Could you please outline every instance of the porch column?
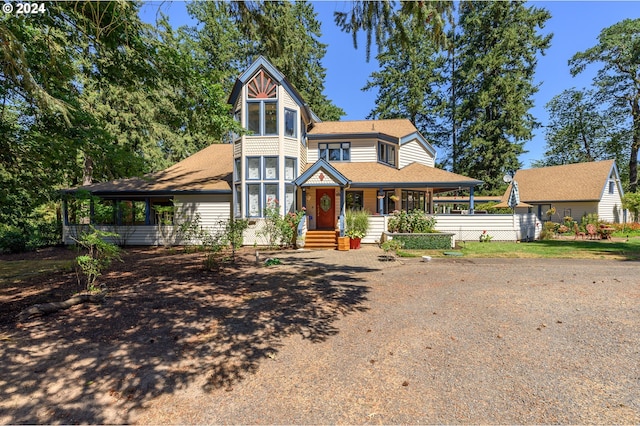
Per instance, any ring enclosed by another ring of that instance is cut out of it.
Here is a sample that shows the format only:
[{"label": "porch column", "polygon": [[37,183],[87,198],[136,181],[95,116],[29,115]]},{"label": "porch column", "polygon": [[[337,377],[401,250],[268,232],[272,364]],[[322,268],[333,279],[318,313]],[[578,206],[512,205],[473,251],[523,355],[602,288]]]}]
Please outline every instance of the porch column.
[{"label": "porch column", "polygon": [[343,237],[345,236],[345,208],[346,204],[345,195],[345,191],[344,187],[340,187],[340,211],[339,224],[340,236]]},{"label": "porch column", "polygon": [[381,187],[378,192],[377,199],[378,197],[378,211],[382,216],[384,213],[384,191]]},{"label": "porch column", "polygon": [[63,216],[63,222],[65,226],[68,226],[69,224],[68,205],[68,202],[66,197],[65,196],[62,200]]},{"label": "porch column", "polygon": [[469,190],[470,190],[469,205],[469,214],[474,214],[474,187],[470,187]]}]

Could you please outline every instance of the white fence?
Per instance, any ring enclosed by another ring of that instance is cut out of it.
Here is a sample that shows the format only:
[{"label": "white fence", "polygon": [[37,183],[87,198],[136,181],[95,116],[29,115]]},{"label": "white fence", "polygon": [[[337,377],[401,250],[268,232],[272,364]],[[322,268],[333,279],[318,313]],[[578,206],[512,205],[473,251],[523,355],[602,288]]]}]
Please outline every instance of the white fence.
[{"label": "white fence", "polygon": [[[486,214],[470,215],[446,214],[436,215],[436,223],[435,227],[436,231],[453,233],[455,241],[479,241],[481,235],[485,233],[491,236],[492,241],[509,241],[532,240],[539,238],[542,225],[534,213],[529,214],[501,215]],[[370,216],[368,233],[362,241],[364,243],[374,243],[380,241],[383,232],[387,230],[387,224],[389,216]]]}]

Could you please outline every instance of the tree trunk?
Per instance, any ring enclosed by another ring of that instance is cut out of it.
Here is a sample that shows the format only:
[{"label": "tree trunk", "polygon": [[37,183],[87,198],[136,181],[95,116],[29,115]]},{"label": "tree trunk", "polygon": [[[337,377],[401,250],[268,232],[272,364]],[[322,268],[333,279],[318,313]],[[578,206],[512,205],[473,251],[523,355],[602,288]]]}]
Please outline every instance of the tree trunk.
[{"label": "tree trunk", "polygon": [[99,293],[97,294],[79,294],[61,302],[54,302],[34,305],[20,312],[18,316],[18,321],[23,321],[33,316],[40,316],[56,312],[63,309],[66,309],[72,306],[83,303],[101,303],[104,299],[104,294]]},{"label": "tree trunk", "polygon": [[638,153],[640,146],[640,107],[638,97],[637,95],[632,102],[632,110],[633,122],[632,141],[629,162],[629,190],[634,193],[637,192],[638,182],[637,166],[638,162]]},{"label": "tree trunk", "polygon": [[93,161],[90,155],[86,153],[84,153],[83,176],[83,186],[92,184],[93,166]]}]

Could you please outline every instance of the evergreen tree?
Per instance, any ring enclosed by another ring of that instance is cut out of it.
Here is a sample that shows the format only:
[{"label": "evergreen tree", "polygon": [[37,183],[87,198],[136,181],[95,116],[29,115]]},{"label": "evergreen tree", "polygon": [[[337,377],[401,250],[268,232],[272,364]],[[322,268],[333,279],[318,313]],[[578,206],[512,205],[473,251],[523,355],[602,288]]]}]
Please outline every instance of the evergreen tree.
[{"label": "evergreen tree", "polygon": [[[602,160],[612,158],[619,160],[624,159],[624,140],[628,137],[626,130],[619,125],[625,121],[614,112],[602,107],[602,100],[594,90],[584,91],[573,89],[566,90],[553,98],[546,106],[549,116],[546,132],[547,145],[543,160],[535,163],[537,167],[576,163]],[[622,175],[627,167],[620,171]]]},{"label": "evergreen tree", "polygon": [[529,112],[533,105],[532,96],[538,89],[533,83],[537,53],[543,53],[550,43],[551,35],[543,36],[537,33],[551,16],[543,9],[533,7],[527,8],[522,1],[498,2],[474,2],[461,2],[459,24],[460,33],[456,36],[458,65],[454,83],[461,101],[457,114],[460,127],[458,153],[456,171],[484,181],[483,190],[489,192],[501,189],[503,172],[520,168],[518,156],[524,152],[524,143],[532,138],[532,131],[538,124]]},{"label": "evergreen tree", "polygon": [[597,45],[585,51],[577,53],[569,62],[571,72],[574,76],[583,71],[587,65],[597,63],[602,65],[594,79],[594,83],[603,97],[608,100],[612,111],[625,114],[631,135],[627,144],[628,150],[629,188],[631,192],[636,192],[638,188],[638,177],[637,166],[640,147],[640,19],[626,19],[603,30],[599,36]]},{"label": "evergreen tree", "polygon": [[326,46],[319,41],[321,35],[320,26],[311,3],[304,1],[270,1],[268,2],[238,2],[226,3],[210,2],[194,3],[189,6],[189,13],[202,24],[198,28],[198,39],[209,56],[210,64],[221,60],[223,76],[229,90],[238,75],[259,55],[263,55],[281,71],[309,104],[312,110],[323,120],[338,120],[345,112],[336,106],[323,94],[326,71],[321,62],[326,52]]}]

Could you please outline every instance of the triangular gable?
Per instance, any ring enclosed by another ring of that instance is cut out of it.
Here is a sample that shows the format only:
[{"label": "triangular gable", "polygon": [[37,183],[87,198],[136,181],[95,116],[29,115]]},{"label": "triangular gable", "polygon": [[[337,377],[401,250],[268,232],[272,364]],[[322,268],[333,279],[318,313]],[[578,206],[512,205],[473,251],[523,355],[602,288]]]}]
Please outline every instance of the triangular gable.
[{"label": "triangular gable", "polygon": [[432,156],[435,162],[436,155],[436,151],[430,143],[424,138],[420,132],[417,131],[407,135],[400,138],[400,146],[409,142],[415,140]]},{"label": "triangular gable", "polygon": [[318,186],[345,186],[351,182],[348,179],[324,159],[320,159],[310,167],[295,180],[292,182],[297,186],[301,187]]},{"label": "triangular gable", "polygon": [[614,181],[619,193],[621,198],[625,195],[622,187],[622,183],[620,179],[618,169],[615,161],[613,161],[611,168],[604,186],[602,189],[602,193],[600,199],[608,192],[608,185],[610,181]]},{"label": "triangular gable", "polygon": [[274,81],[283,86],[288,93],[299,106],[303,112],[305,112],[309,120],[315,122],[321,122],[320,118],[310,109],[298,91],[291,85],[283,74],[263,56],[259,56],[237,79],[228,100],[228,104],[235,105],[242,91],[242,87],[246,84],[262,69],[273,78]]}]

